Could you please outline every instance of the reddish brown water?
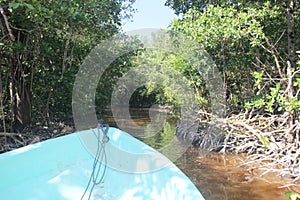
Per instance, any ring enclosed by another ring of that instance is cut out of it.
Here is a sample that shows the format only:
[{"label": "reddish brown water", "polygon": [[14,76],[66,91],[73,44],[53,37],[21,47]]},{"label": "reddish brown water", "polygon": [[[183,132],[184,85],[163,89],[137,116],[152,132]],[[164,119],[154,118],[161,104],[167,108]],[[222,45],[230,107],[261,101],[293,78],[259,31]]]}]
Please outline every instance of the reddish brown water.
[{"label": "reddish brown water", "polygon": [[190,178],[202,193],[206,200],[257,200],[290,199],[284,193],[290,190],[300,192],[299,186],[290,188],[279,188],[289,183],[283,180],[275,174],[268,174],[260,177],[261,173],[256,170],[250,170],[251,166],[247,167],[237,167],[246,159],[244,156],[234,155],[225,155],[213,152],[202,158],[197,155],[199,155],[199,151],[191,147],[175,164],[183,170]]},{"label": "reddish brown water", "polygon": [[[241,155],[226,155],[212,152],[203,157],[199,157],[199,150],[193,148],[189,148],[175,163],[193,182],[202,193],[206,200],[282,200],[288,200],[289,198],[285,196],[285,192],[292,191],[300,193],[300,183],[298,182],[298,186],[280,188],[283,186],[292,183],[283,180],[276,174],[267,174],[263,176],[260,176],[262,172],[254,169],[258,166],[239,167],[240,164],[246,161],[246,157]],[[147,139],[143,139],[144,142],[157,149],[158,149],[164,145],[168,139],[174,137],[175,133],[175,129],[174,120],[171,120],[172,127],[167,129],[168,131],[164,130],[164,132],[156,134],[153,138]],[[150,122],[147,109],[132,109],[131,114],[136,124],[143,126],[148,124]],[[115,125],[114,120],[111,115],[106,113],[104,116],[105,120],[112,125]],[[131,128],[132,124],[127,123],[128,127]],[[136,131],[133,128],[132,131]]]}]

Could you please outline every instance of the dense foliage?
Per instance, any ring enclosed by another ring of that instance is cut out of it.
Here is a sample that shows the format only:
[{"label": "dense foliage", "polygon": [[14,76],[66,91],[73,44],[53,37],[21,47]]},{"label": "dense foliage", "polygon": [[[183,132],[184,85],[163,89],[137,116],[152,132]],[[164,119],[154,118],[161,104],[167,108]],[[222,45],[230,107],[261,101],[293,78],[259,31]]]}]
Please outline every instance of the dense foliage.
[{"label": "dense foliage", "polygon": [[[10,128],[15,131],[31,123],[49,124],[51,120],[65,120],[71,117],[71,94],[76,73],[82,61],[92,48],[102,40],[119,31],[121,19],[129,16],[132,11],[131,5],[132,1],[118,0],[90,0],[85,2],[74,0],[69,1],[1,0],[0,44],[1,64],[0,83],[2,129]],[[299,9],[298,0],[280,1],[245,1],[167,0],[166,5],[172,8],[176,14],[181,15],[180,19],[172,21],[171,28],[172,34],[177,33],[183,34],[192,40],[198,42],[200,47],[205,49],[216,63],[223,77],[226,88],[227,114],[250,110],[260,113],[279,114],[285,114],[288,120],[293,124],[298,120],[300,105],[299,101],[300,81],[296,50],[300,50],[300,39],[296,36],[300,31]],[[97,111],[110,103],[112,85],[130,68],[141,65],[145,62],[158,66],[157,71],[174,69],[183,74],[195,92],[198,103],[204,111],[210,111],[209,105],[210,101],[206,83],[202,76],[184,53],[175,54],[163,51],[166,36],[160,35],[154,39],[156,47],[162,51],[141,51],[137,54],[124,55],[116,60],[111,67],[100,80],[98,90],[103,91],[96,96]],[[131,100],[131,104],[136,106],[143,102],[147,104],[153,102],[177,105],[176,91],[168,89],[169,81],[165,80],[160,86],[150,83],[136,91]],[[192,50],[183,47],[177,52],[187,52]],[[177,42],[174,37],[172,42]]]},{"label": "dense foliage", "polygon": [[[299,67],[296,63],[298,58],[295,51],[300,48],[300,41],[299,37],[295,37],[299,32],[300,23],[299,16],[299,8],[298,1],[275,2],[269,1],[247,1],[236,2],[232,1],[228,2],[218,1],[187,1],[169,0],[166,4],[173,8],[177,14],[183,14],[182,18],[172,22],[172,30],[183,33],[195,40],[207,50],[219,67],[220,71],[224,71],[224,80],[226,84],[227,92],[227,101],[231,111],[239,112],[244,109],[260,109],[271,114],[278,113],[289,113],[292,121],[299,116],[300,101],[299,100]],[[197,80],[201,80],[200,76]]]},{"label": "dense foliage", "polygon": [[0,68],[0,81],[1,109],[2,129],[10,129],[13,131],[23,130],[21,129],[33,122],[44,124],[49,124],[51,120],[61,119],[64,120],[71,116],[71,107],[72,89],[76,73],[82,61],[92,48],[102,40],[117,32],[120,28],[122,18],[129,17],[132,10],[131,1],[123,0],[90,0],[86,1],[74,0],[61,1],[59,0],[41,1],[33,0],[2,0],[0,4]]}]

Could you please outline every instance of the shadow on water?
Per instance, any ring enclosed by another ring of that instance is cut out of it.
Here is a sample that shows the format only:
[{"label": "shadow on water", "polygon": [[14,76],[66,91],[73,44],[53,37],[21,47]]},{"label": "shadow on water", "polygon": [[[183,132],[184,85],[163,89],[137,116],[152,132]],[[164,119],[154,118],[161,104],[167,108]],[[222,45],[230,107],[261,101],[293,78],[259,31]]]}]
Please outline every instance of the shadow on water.
[{"label": "shadow on water", "polygon": [[[241,155],[226,155],[212,152],[204,157],[199,157],[199,150],[192,147],[190,147],[175,163],[193,182],[201,192],[205,198],[207,200],[261,200],[277,199],[288,200],[288,197],[284,193],[290,190],[287,188],[280,188],[281,186],[287,184],[275,174],[268,174],[261,176],[261,172],[259,173],[255,166],[247,167],[239,167],[246,159],[246,157]],[[137,138],[158,150],[169,142],[175,135],[175,127],[179,117],[172,115],[168,115],[167,121],[161,132],[158,133],[151,137],[145,138]],[[130,109],[131,116],[135,124],[142,126],[147,126],[151,122],[149,118],[148,109],[143,108],[143,109],[138,108],[136,109]],[[100,117],[104,118],[106,122],[110,124],[110,126],[117,126],[110,111],[108,110],[103,112]],[[137,130],[129,128],[134,125],[127,123],[128,128],[133,132]],[[300,188],[292,188],[295,192],[300,192]],[[122,119],[126,122],[126,119]]]}]

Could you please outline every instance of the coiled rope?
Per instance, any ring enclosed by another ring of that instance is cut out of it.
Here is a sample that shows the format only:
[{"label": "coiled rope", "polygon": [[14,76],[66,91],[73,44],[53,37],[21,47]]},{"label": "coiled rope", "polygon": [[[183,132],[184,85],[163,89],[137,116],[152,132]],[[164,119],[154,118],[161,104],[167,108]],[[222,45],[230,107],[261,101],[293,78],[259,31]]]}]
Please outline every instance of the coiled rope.
[{"label": "coiled rope", "polygon": [[[88,199],[90,199],[95,186],[101,183],[102,182],[105,175],[106,170],[107,166],[107,157],[105,149],[105,145],[109,140],[109,136],[108,138],[107,134],[109,127],[106,123],[105,125],[103,120],[99,120],[97,129],[97,133],[95,130],[92,130],[97,139],[97,149],[93,164],[92,171],[91,175],[86,188],[81,198],[81,200],[83,199],[89,189],[89,194]],[[103,171],[102,172],[102,173],[99,172]],[[104,159],[104,164],[103,162]]]}]

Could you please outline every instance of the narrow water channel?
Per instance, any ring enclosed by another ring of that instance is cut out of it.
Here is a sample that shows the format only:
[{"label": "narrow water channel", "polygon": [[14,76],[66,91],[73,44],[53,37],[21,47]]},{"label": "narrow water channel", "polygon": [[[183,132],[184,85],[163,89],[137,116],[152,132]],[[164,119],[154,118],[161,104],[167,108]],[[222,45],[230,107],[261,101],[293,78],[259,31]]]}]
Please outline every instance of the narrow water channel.
[{"label": "narrow water channel", "polygon": [[[292,190],[300,193],[300,188],[295,187],[289,188],[286,187],[282,188],[279,187],[288,184],[274,174],[268,174],[263,176],[255,170],[255,167],[249,169],[249,167],[238,167],[247,157],[239,155],[226,155],[212,152],[203,157],[199,156],[199,150],[190,146],[180,158],[175,161],[175,163],[193,182],[202,193],[206,200],[274,200],[288,200],[289,198],[285,196],[285,192]],[[175,135],[175,127],[177,118],[170,114],[165,124],[161,131],[153,136],[148,138],[138,138],[140,139],[149,145],[158,150],[169,142]],[[130,109],[131,116],[135,123],[141,126],[147,126],[150,122],[149,113],[148,109]],[[110,126],[117,126],[115,120],[110,111],[104,111],[101,115]],[[127,128],[133,132],[135,131],[133,124],[127,123]],[[125,124],[126,124],[126,119],[122,119]]]}]

